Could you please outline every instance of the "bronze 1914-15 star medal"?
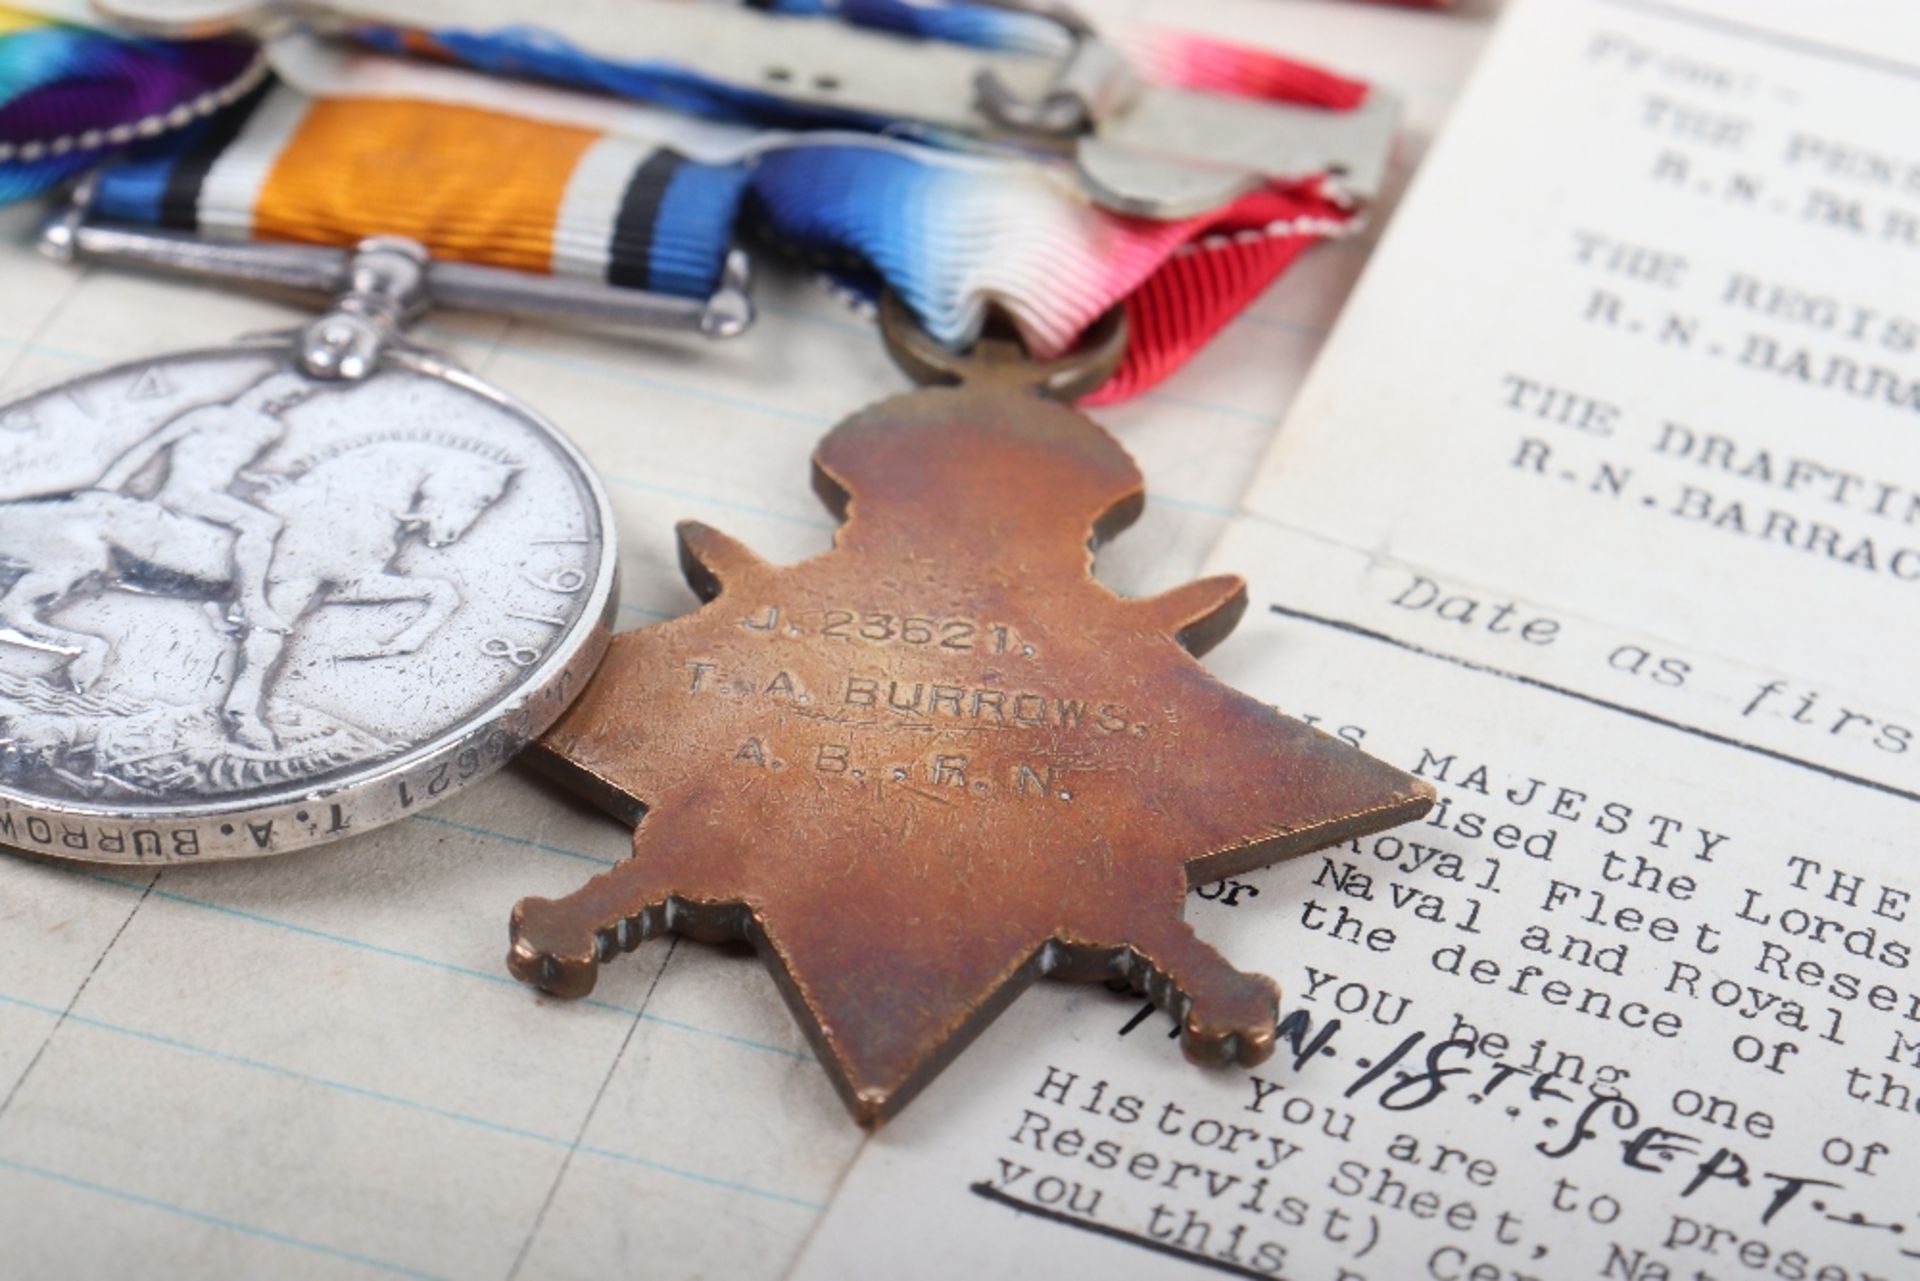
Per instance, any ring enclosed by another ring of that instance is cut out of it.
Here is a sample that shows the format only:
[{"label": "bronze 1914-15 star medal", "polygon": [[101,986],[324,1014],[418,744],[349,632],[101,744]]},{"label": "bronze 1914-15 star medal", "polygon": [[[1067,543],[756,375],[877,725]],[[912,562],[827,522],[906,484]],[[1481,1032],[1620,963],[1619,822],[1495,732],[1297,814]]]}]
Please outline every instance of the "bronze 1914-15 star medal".
[{"label": "bronze 1914-15 star medal", "polygon": [[931,387],[879,403],[831,430],[815,453],[815,488],[842,519],[832,550],[793,567],[769,564],[723,533],[694,522],[680,526],[683,568],[705,605],[692,615],[616,638],[595,683],[532,752],[535,760],[636,826],[635,855],[562,900],[525,899],[513,912],[510,967],[522,979],[565,997],[589,992],[599,963],[667,930],[704,940],[749,939],[762,954],[857,1119],[871,1125],[897,1109],[1027,984],[1041,975],[1128,981],[1178,1018],[1187,1056],[1205,1063],[1260,1062],[1275,1043],[1278,991],[1270,979],[1236,971],[1181,920],[1188,887],[1419,817],[1433,800],[1426,784],[1215,680],[1193,658],[1224,638],[1246,607],[1240,578],[1208,578],[1149,599],[1122,599],[1091,577],[1091,547],[1136,519],[1145,499],[1139,470],[1106,431],[1059,401],[1099,384],[1125,341],[1114,323],[1079,357],[1039,366],[1007,344],[983,343],[970,358],[947,354],[889,305],[882,324],[896,358]]}]

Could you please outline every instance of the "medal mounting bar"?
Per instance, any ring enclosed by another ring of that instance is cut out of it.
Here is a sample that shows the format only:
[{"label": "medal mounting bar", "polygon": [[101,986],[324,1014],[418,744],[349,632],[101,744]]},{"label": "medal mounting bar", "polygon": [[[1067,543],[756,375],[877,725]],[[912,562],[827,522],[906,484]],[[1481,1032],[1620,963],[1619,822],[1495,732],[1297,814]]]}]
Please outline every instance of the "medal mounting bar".
[{"label": "medal mounting bar", "polygon": [[[1372,199],[1381,189],[1398,117],[1398,100],[1375,87],[1360,106],[1344,111],[1172,87],[1143,79],[1116,48],[1064,7],[1010,4],[1060,25],[1064,55],[984,49],[898,35],[822,19],[718,5],[655,4],[636,22],[629,0],[576,0],[540,12],[540,29],[591,60],[626,65],[663,64],[747,96],[785,103],[803,114],[865,128],[880,120],[1027,154],[1053,154],[1070,164],[1092,200],[1129,215],[1170,218],[1202,214],[1267,183],[1330,175],[1353,199]],[[95,0],[96,7],[138,29],[165,34],[246,28],[269,36],[297,23],[325,34],[363,25],[430,31],[447,25],[445,7],[425,0],[323,0],[310,4],[253,0]],[[526,27],[522,0],[464,0],[458,26],[470,33]]]},{"label": "medal mounting bar", "polygon": [[[744,333],[753,323],[750,262],[743,250],[728,253],[717,290],[706,299],[680,297],[570,277],[544,276],[475,264],[427,258],[416,243],[392,237],[375,237],[354,249],[301,244],[217,241],[189,234],[99,220],[88,209],[88,191],[84,184],[72,203],[43,224],[38,243],[42,252],[59,261],[104,261],[217,280],[276,293],[331,300],[354,296],[368,280],[356,279],[385,259],[366,259],[368,247],[419,254],[414,271],[421,277],[388,328],[399,328],[429,305],[611,326],[695,331],[709,338],[732,338]],[[337,313],[314,323],[316,327],[337,323]],[[324,377],[322,369],[309,365],[309,372]]]}]

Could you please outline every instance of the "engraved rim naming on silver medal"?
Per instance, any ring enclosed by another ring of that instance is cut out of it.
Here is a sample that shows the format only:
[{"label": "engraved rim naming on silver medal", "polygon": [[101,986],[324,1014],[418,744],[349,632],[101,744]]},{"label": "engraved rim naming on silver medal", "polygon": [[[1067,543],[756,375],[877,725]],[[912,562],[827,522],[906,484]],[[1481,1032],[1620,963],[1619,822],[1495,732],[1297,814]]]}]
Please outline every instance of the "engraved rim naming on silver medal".
[{"label": "engraved rim naming on silver medal", "polygon": [[[358,833],[417,812],[502,765],[550,724],[583,687],[605,650],[616,605],[612,514],[605,492],[578,450],[538,415],[432,355],[398,344],[391,317],[349,299],[298,336],[162,356],[90,374],[0,405],[0,845],[61,857],[120,863],[176,863],[279,853]],[[406,275],[406,255],[377,266]]]}]

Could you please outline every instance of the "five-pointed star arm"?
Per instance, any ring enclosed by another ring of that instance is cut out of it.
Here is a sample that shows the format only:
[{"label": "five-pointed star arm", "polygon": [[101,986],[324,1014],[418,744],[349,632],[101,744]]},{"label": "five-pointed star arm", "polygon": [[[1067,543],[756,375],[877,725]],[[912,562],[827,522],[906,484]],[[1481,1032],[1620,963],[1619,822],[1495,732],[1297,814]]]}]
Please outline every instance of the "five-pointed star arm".
[{"label": "five-pointed star arm", "polygon": [[1129,608],[1146,618],[1148,627],[1168,633],[1191,654],[1197,657],[1209,651],[1229,634],[1244,615],[1248,601],[1246,582],[1239,575],[1227,574],[1193,581],[1159,595],[1130,602]]},{"label": "five-pointed star arm", "polygon": [[686,581],[704,603],[715,599],[726,588],[767,567],[767,563],[743,543],[723,532],[701,522],[688,520],[676,525],[681,566]]}]

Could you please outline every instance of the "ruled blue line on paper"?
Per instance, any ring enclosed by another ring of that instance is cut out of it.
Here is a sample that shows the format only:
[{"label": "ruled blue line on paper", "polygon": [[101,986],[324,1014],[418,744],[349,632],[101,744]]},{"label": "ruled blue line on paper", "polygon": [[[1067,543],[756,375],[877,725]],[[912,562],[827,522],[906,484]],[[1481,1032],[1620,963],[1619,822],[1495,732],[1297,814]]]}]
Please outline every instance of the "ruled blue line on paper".
[{"label": "ruled blue line on paper", "polygon": [[0,345],[17,351],[45,356],[74,363],[103,364],[109,363],[101,358],[63,348],[46,345],[35,340],[25,340],[6,337],[0,337]]},{"label": "ruled blue line on paper", "polygon": [[[317,940],[481,981],[504,989],[526,992],[526,986],[507,974],[481,970],[369,942],[155,887],[149,892],[151,897],[283,930]],[[582,1006],[639,1018],[644,1022],[802,1062],[814,1061],[811,1054],[662,1016],[589,996],[575,1003]],[[103,873],[85,872],[78,876],[130,892],[146,889]]]},{"label": "ruled blue line on paper", "polygon": [[600,856],[558,845],[508,833],[477,825],[461,822],[430,814],[418,814],[411,817],[413,822],[444,828],[505,843],[607,867],[613,866],[619,859]]},{"label": "ruled blue line on paper", "polygon": [[[503,1135],[565,1150],[575,1147],[572,1140],[489,1119],[248,1057],[201,1046],[190,1042],[0,993],[0,1004],[59,1018],[64,1014],[63,1022],[130,1038],[207,1059],[260,1072],[339,1093],[408,1110]],[[670,1165],[616,1150],[580,1145],[580,1152],[712,1187],[817,1212],[826,1209],[822,1203],[700,1171]]]},{"label": "ruled blue line on paper", "polygon": [[1153,493],[1149,495],[1148,502],[1150,506],[1155,504],[1177,508],[1223,519],[1233,519],[1238,513],[1232,509],[1220,505],[1178,498],[1162,494]]},{"label": "ruled blue line on paper", "polygon": [[731,510],[781,522],[831,532],[839,526],[834,521],[791,513],[740,500],[719,497],[673,487],[609,472],[602,468],[601,474],[605,480],[612,484],[649,493]]},{"label": "ruled blue line on paper", "polygon": [[388,1274],[412,1278],[416,1281],[441,1281],[434,1275],[402,1265],[232,1219],[24,1162],[0,1156],[0,1170],[9,1171],[168,1214],[259,1240],[298,1249]]},{"label": "ruled blue line on paper", "polygon": [[[833,419],[746,396],[719,392],[651,374],[640,374],[622,366],[589,358],[560,355],[524,344],[502,341],[491,345],[491,351],[559,369],[596,376],[723,407],[743,410],[788,422],[821,427],[832,425]],[[427,333],[437,332],[434,326],[425,326]],[[443,335],[451,340],[456,335]]]}]

